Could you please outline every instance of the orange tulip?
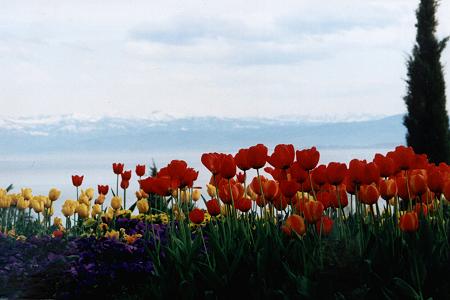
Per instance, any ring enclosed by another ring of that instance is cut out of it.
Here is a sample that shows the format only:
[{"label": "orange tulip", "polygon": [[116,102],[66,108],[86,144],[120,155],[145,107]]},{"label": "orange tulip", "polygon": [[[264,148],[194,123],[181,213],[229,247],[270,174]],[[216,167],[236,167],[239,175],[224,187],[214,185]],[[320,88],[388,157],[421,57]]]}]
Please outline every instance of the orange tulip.
[{"label": "orange tulip", "polygon": [[285,225],[281,226],[283,231],[286,235],[291,236],[293,232],[301,236],[305,234],[306,230],[306,226],[303,218],[298,215],[294,214],[289,216],[286,220]]},{"label": "orange tulip", "polygon": [[304,204],[304,216],[308,223],[312,224],[316,222],[320,219],[322,215],[324,210],[324,206],[321,202],[317,201],[309,201]]},{"label": "orange tulip", "polygon": [[387,201],[396,196],[397,194],[397,185],[395,180],[393,179],[389,179],[385,180],[381,179],[379,185],[379,191],[382,198]]}]

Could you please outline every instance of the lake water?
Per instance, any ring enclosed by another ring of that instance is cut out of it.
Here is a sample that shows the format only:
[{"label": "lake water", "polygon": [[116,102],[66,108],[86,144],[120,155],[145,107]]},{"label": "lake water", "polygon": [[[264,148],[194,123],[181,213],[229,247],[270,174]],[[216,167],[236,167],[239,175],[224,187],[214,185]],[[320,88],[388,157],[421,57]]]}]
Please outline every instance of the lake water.
[{"label": "lake water", "polygon": [[[97,192],[97,184],[107,184],[111,187],[115,187],[116,177],[112,170],[112,163],[116,162],[125,163],[125,170],[132,170],[133,174],[128,191],[127,199],[131,199],[133,194],[138,188],[137,178],[134,172],[135,164],[146,164],[148,169],[154,159],[158,168],[165,166],[173,159],[181,159],[186,161],[190,167],[194,168],[200,172],[198,179],[194,185],[204,187],[209,180],[211,174],[201,163],[200,159],[203,152],[199,149],[198,151],[166,153],[135,152],[119,153],[100,153],[96,152],[88,153],[62,153],[26,155],[11,155],[0,157],[0,187],[6,188],[11,182],[14,186],[13,192],[19,192],[22,187],[33,188],[33,195],[47,195],[51,187],[56,187],[62,191],[61,198],[55,203],[55,215],[61,216],[61,207],[65,199],[76,199],[76,191],[71,182],[71,174],[85,175],[82,188],[93,187]],[[387,148],[350,148],[348,149],[318,149],[321,154],[320,163],[326,164],[331,161],[348,162],[354,158],[371,160],[376,153],[386,153],[393,149]],[[256,174],[250,172],[248,179]],[[126,203],[134,203],[134,198]]]}]

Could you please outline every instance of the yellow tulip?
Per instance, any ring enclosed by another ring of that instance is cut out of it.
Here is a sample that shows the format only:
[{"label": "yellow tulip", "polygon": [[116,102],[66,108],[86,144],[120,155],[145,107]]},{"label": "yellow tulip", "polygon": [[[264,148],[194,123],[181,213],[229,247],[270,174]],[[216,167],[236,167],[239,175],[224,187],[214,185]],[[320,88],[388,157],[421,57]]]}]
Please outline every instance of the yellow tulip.
[{"label": "yellow tulip", "polygon": [[99,204],[95,204],[92,208],[92,212],[91,213],[92,217],[94,217],[102,212],[101,207]]},{"label": "yellow tulip", "polygon": [[55,201],[60,197],[61,193],[61,191],[55,188],[52,188],[49,192],[48,199],[49,197],[50,201]]},{"label": "yellow tulip", "polygon": [[11,204],[11,199],[10,195],[3,195],[5,196],[0,196],[0,208],[9,208]]},{"label": "yellow tulip", "polygon": [[146,199],[148,199],[149,195],[144,191],[141,189],[138,191],[136,191],[136,196],[137,200]]},{"label": "yellow tulip", "polygon": [[146,199],[142,199],[138,201],[137,202],[137,206],[139,213],[144,213],[148,212],[149,208],[149,204],[147,200]]},{"label": "yellow tulip", "polygon": [[11,206],[17,206],[17,203],[20,196],[21,198],[21,195],[19,194],[11,194]]},{"label": "yellow tulip", "polygon": [[111,200],[111,207],[115,210],[119,210],[122,205],[122,199],[120,197],[116,196],[114,196]]},{"label": "yellow tulip", "polygon": [[42,197],[36,196],[30,200],[30,204],[32,208],[36,213],[40,213],[43,212],[44,208],[44,203],[41,198]]},{"label": "yellow tulip", "polygon": [[73,215],[75,210],[74,209],[72,206],[63,206],[62,211],[62,212],[65,217],[69,217]]},{"label": "yellow tulip", "polygon": [[17,203],[17,208],[20,210],[24,210],[29,207],[30,203],[30,201],[23,199],[25,198],[21,195],[16,198],[18,198]]},{"label": "yellow tulip", "polygon": [[0,189],[0,198],[1,198],[7,195],[7,191],[4,189]]},{"label": "yellow tulip", "polygon": [[53,225],[57,227],[63,226],[62,225],[62,219],[58,217],[55,217],[54,220]]},{"label": "yellow tulip", "polygon": [[181,202],[184,203],[189,203],[191,195],[189,191],[185,190],[181,191]]},{"label": "yellow tulip", "polygon": [[192,194],[192,200],[194,201],[198,201],[201,197],[201,191],[198,189],[193,189]]},{"label": "yellow tulip", "polygon": [[82,203],[77,208],[76,212],[78,213],[79,217],[83,219],[89,217],[89,208],[86,204]]},{"label": "yellow tulip", "polygon": [[52,216],[54,212],[54,210],[52,206],[51,208],[49,208],[43,212],[45,216]]},{"label": "yellow tulip", "polygon": [[85,191],[85,194],[89,199],[90,202],[93,198],[94,196],[94,189],[91,187],[89,188]]},{"label": "yellow tulip", "polygon": [[216,196],[216,190],[215,186],[211,184],[207,184],[206,187],[207,187],[207,191],[208,195],[212,198],[215,198]]},{"label": "yellow tulip", "polygon": [[21,191],[22,196],[26,199],[24,200],[31,200],[33,196],[32,197],[32,192],[31,188],[22,188]]},{"label": "yellow tulip", "polygon": [[44,204],[45,209],[46,208],[48,208],[52,207],[52,202],[49,197],[42,196],[41,200]]},{"label": "yellow tulip", "polygon": [[84,204],[88,206],[90,205],[89,198],[85,193],[82,193],[79,198],[78,202],[81,204]]}]

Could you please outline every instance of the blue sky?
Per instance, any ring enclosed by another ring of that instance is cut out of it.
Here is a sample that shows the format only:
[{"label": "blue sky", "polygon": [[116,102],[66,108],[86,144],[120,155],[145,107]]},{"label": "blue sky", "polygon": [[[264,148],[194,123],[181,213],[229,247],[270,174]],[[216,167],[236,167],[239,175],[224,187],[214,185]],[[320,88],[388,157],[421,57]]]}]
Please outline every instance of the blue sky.
[{"label": "blue sky", "polygon": [[[104,115],[146,117],[155,111],[173,116],[194,116],[209,115],[231,117],[268,117],[285,116],[349,118],[358,115],[391,115],[405,112],[402,97],[405,93],[406,59],[412,48],[415,35],[415,10],[419,1],[399,0],[242,1],[5,1],[0,0],[0,117],[77,114],[99,117]],[[450,35],[450,3],[442,1],[438,14],[439,21],[438,36]],[[448,65],[450,52],[447,48],[443,54],[443,64]]]}]

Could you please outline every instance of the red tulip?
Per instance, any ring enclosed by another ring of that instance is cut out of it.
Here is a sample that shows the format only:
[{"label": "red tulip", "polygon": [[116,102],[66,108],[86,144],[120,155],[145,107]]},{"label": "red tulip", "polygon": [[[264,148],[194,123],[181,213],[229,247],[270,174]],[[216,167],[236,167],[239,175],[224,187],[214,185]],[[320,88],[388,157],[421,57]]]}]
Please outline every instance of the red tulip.
[{"label": "red tulip", "polygon": [[395,164],[393,159],[389,157],[384,156],[381,154],[377,153],[374,158],[373,161],[378,167],[380,172],[380,176],[385,178],[390,176],[394,174],[395,172]]},{"label": "red tulip", "polygon": [[205,153],[201,155],[201,160],[203,164],[213,175],[217,175],[220,172],[221,156],[219,153]]},{"label": "red tulip", "polygon": [[130,170],[128,171],[123,171],[121,174],[121,178],[122,180],[129,181],[131,178],[132,171]]},{"label": "red tulip", "polygon": [[146,167],[145,165],[140,165],[138,164],[135,169],[135,172],[137,176],[141,177],[145,175]]},{"label": "red tulip", "polygon": [[417,174],[413,175],[409,178],[411,191],[414,195],[421,195],[425,193],[428,189],[425,177],[421,174]]},{"label": "red tulip", "polygon": [[119,175],[123,172],[124,166],[124,164],[122,163],[113,163],[113,172],[118,175]]},{"label": "red tulip", "polygon": [[312,170],[311,175],[313,183],[314,183],[320,186],[325,184],[326,182],[327,184],[327,169],[325,165],[319,165],[314,169]]},{"label": "red tulip", "polygon": [[349,178],[351,182],[355,184],[359,184],[363,183],[365,176],[365,169],[366,161],[362,161],[357,159],[354,159],[350,161],[349,166]]},{"label": "red tulip", "polygon": [[201,224],[204,220],[204,214],[203,210],[197,209],[199,208],[194,208],[189,214],[189,218],[192,223],[197,224]]},{"label": "red tulip", "polygon": [[311,147],[313,148],[301,150],[297,150],[296,153],[297,160],[303,169],[308,171],[314,169],[317,165],[319,161],[320,157],[320,153],[316,150],[316,147]]},{"label": "red tulip", "polygon": [[262,144],[258,144],[249,148],[248,157],[248,164],[254,169],[258,169],[263,168],[267,161],[267,158],[268,150],[266,146]]},{"label": "red tulip", "polygon": [[340,185],[343,181],[344,180],[347,173],[347,167],[345,163],[331,162],[327,165],[326,172],[327,180],[330,184],[335,185]]},{"label": "red tulip", "polygon": [[82,176],[76,175],[72,175],[72,182],[75,187],[77,187],[81,186],[84,176],[83,174]]},{"label": "red tulip", "polygon": [[279,186],[281,194],[285,197],[289,199],[295,196],[296,194],[300,189],[300,184],[295,181],[291,181],[283,180],[279,182]]},{"label": "red tulip", "polygon": [[[348,199],[347,192],[344,187],[340,187],[338,193],[336,193],[336,190],[331,191],[330,194],[329,198],[330,206],[334,208],[339,208],[339,203],[341,208],[343,208],[348,205]],[[338,200],[338,196],[339,194],[339,198]]]},{"label": "red tulip", "polygon": [[362,203],[370,205],[375,204],[378,200],[380,196],[380,194],[376,186],[374,185],[361,185],[359,193],[359,201]]},{"label": "red tulip", "polygon": [[316,230],[318,233],[326,236],[330,234],[331,233],[333,228],[334,222],[332,219],[327,216],[322,216],[321,219],[316,222]]},{"label": "red tulip", "polygon": [[224,155],[222,158],[220,172],[220,176],[221,174],[222,178],[229,179],[233,178],[236,174],[236,165],[234,159],[232,155]]},{"label": "red tulip", "polygon": [[121,183],[120,185],[122,189],[127,189],[129,186],[129,180],[123,180],[122,178]]},{"label": "red tulip", "polygon": [[447,180],[444,184],[443,193],[446,200],[447,198],[447,201],[450,201],[450,180]]},{"label": "red tulip", "polygon": [[276,181],[272,180],[268,180],[262,183],[262,187],[264,195],[265,200],[271,202],[275,197],[279,196],[279,191],[278,184]]},{"label": "red tulip", "polygon": [[234,158],[235,160],[236,166],[240,169],[245,172],[251,168],[251,166],[248,161],[249,149],[240,149]]},{"label": "red tulip", "polygon": [[378,183],[380,176],[380,172],[378,167],[375,163],[371,162],[366,164],[365,163],[363,179],[363,183],[369,185],[373,183]]},{"label": "red tulip", "polygon": [[244,197],[243,197],[235,203],[236,209],[244,213],[249,211],[251,209],[252,203],[251,199]]},{"label": "red tulip", "polygon": [[305,203],[304,208],[304,216],[308,223],[312,224],[317,222],[321,217],[323,213],[324,209],[324,207],[322,203],[318,201],[309,201]]},{"label": "red tulip", "polygon": [[295,158],[295,150],[293,145],[291,144],[280,144],[275,147],[273,154],[266,160],[272,165],[272,166],[278,169],[288,169],[292,164]]},{"label": "red tulip", "polygon": [[410,147],[401,146],[397,146],[394,151],[392,155],[395,162],[399,169],[403,170],[407,170],[412,168],[415,161],[415,154],[412,148]]},{"label": "red tulip", "polygon": [[298,183],[302,183],[306,181],[308,178],[308,172],[302,168],[299,162],[294,162],[289,169],[289,173],[291,177],[291,179],[297,181]]},{"label": "red tulip", "polygon": [[322,203],[324,209],[326,209],[331,206],[330,192],[325,190],[322,190],[316,193],[316,197],[318,202]]},{"label": "red tulip", "polygon": [[400,217],[399,226],[402,231],[407,232],[413,232],[417,231],[419,226],[418,217],[416,213],[417,212],[408,212],[406,213]]},{"label": "red tulip", "polygon": [[301,236],[305,234],[306,232],[306,226],[303,218],[298,215],[293,214],[289,216],[286,220],[285,225],[281,226],[283,231],[287,236],[291,236],[293,233],[297,234]]},{"label": "red tulip", "polygon": [[237,177],[238,182],[243,184],[245,182],[246,178],[246,173],[245,173],[240,172],[236,174],[236,179]]},{"label": "red tulip", "polygon": [[412,168],[415,169],[427,169],[429,165],[429,163],[428,158],[426,154],[416,154],[414,159],[413,162]]},{"label": "red tulip", "polygon": [[267,173],[271,175],[273,179],[279,181],[283,180],[287,180],[287,175],[286,170],[282,169],[275,169],[271,167],[265,167],[264,170]]},{"label": "red tulip", "polygon": [[212,216],[216,216],[220,214],[221,213],[220,204],[218,200],[216,199],[212,199],[208,201],[207,200],[206,205],[207,209],[209,214]]},{"label": "red tulip", "polygon": [[188,167],[187,168],[187,163],[183,160],[173,160],[168,164],[167,168],[167,172],[168,172],[171,179],[175,179],[180,180],[182,179]]},{"label": "red tulip", "polygon": [[427,216],[428,210],[428,208],[426,204],[424,203],[416,203],[415,208],[414,206],[414,211],[416,212],[418,216],[422,214],[424,215],[422,216]]},{"label": "red tulip", "polygon": [[183,176],[180,181],[180,188],[189,187],[189,188],[193,187],[193,183],[196,179],[197,180],[199,172],[194,170],[193,168],[187,168]]},{"label": "red tulip", "polygon": [[108,194],[109,188],[109,186],[107,185],[98,185],[98,193],[104,195]]},{"label": "red tulip", "polygon": [[393,179],[386,179],[388,180],[381,179],[379,183],[379,191],[382,198],[387,201],[396,196],[397,194],[397,185],[395,180]]},{"label": "red tulip", "polygon": [[409,189],[407,186],[407,180],[405,176],[401,174],[398,174],[395,178],[396,183],[397,187],[397,192],[398,196],[404,200],[407,200],[415,198],[415,194],[413,194],[409,184]]},{"label": "red tulip", "polygon": [[[242,185],[232,180],[229,183],[228,180],[222,179],[220,183],[219,182],[218,190],[219,196],[223,203],[228,204],[232,204],[232,200],[233,201],[235,202],[240,200],[244,194],[244,189]],[[230,194],[230,189],[231,189],[231,193]],[[230,187],[231,184],[231,188]]]},{"label": "red tulip", "polygon": [[281,195],[277,197],[275,197],[272,201],[272,202],[275,208],[280,211],[285,210],[288,204],[288,202],[286,198]]},{"label": "red tulip", "polygon": [[429,169],[427,179],[427,184],[430,190],[435,193],[440,194],[443,192],[444,182],[444,173],[441,172],[438,167],[434,167],[434,168]]},{"label": "red tulip", "polygon": [[170,178],[166,177],[148,177],[148,178],[141,180],[139,180],[140,188],[144,190],[147,194],[156,194],[162,196],[167,196],[171,195],[171,182]]},{"label": "red tulip", "polygon": [[64,234],[65,233],[61,230],[54,230],[52,234],[54,238],[62,238]]}]

